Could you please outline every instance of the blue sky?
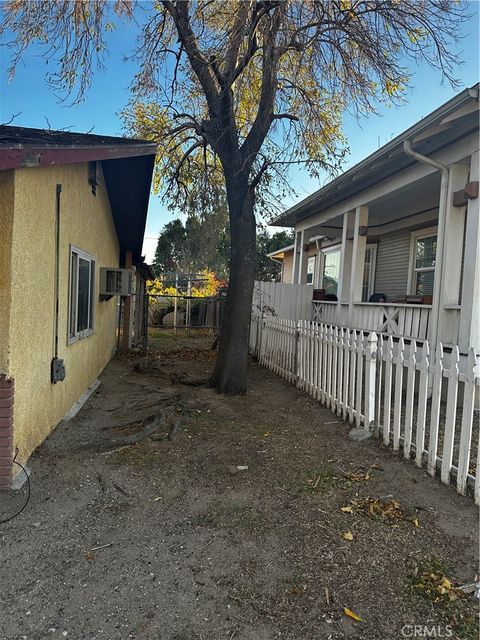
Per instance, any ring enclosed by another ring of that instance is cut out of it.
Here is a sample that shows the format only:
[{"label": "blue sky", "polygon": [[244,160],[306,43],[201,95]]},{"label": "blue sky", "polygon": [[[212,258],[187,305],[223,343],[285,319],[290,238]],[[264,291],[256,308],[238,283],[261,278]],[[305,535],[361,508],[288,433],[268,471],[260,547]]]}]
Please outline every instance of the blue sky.
[{"label": "blue sky", "polygon": [[[18,67],[15,78],[9,83],[8,76],[9,57],[6,49],[0,49],[0,122],[7,122],[13,114],[18,114],[14,121],[18,126],[47,127],[47,118],[51,128],[71,127],[74,131],[86,132],[94,126],[94,133],[112,135],[122,135],[122,124],[118,113],[129,100],[129,84],[135,72],[135,65],[123,58],[131,51],[136,35],[136,27],[123,23],[109,37],[109,54],[105,60],[106,71],[97,73],[84,103],[73,106],[60,102],[45,82],[45,75],[50,67],[41,56],[39,48],[32,48],[27,52],[23,64]],[[345,167],[353,165],[449,99],[456,93],[447,82],[442,83],[440,73],[423,65],[413,68],[412,88],[407,97],[407,103],[399,107],[381,108],[379,114],[358,121],[351,116],[345,116],[344,129],[351,150]],[[462,40],[457,49],[463,61],[456,74],[465,86],[471,86],[479,80],[479,25],[478,4],[475,0],[472,5],[476,12],[475,16],[462,27]],[[162,226],[172,218],[172,214],[163,206],[158,197],[152,195],[150,202],[144,250],[149,261],[152,257],[156,243],[155,239]],[[301,199],[320,187],[325,181],[311,180],[303,169],[299,168],[292,171],[292,182],[297,193],[297,199]],[[295,199],[285,200],[285,207],[290,206]]]}]

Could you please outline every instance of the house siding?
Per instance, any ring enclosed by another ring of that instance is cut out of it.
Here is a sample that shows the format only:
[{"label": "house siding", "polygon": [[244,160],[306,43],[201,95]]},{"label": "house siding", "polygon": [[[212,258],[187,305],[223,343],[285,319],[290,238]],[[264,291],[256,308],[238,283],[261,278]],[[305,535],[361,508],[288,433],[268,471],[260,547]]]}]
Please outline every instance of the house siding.
[{"label": "house siding", "polygon": [[[102,175],[94,197],[88,182],[88,163],[63,166],[21,169],[15,171],[14,208],[12,241],[11,278],[12,287],[9,330],[9,356],[8,373],[15,381],[14,430],[14,446],[19,448],[19,462],[25,462],[38,445],[44,440],[86,389],[98,376],[111,357],[115,346],[115,333],[117,313],[117,298],[105,302],[98,300],[99,268],[103,266],[119,266],[119,247],[107,193]],[[95,256],[95,291],[94,334],[67,346],[70,245],[74,245]],[[55,217],[57,184],[61,184],[59,327],[58,341],[59,357],[65,359],[66,379],[54,385],[50,381],[50,365],[54,352]]]},{"label": "house siding", "polygon": [[375,283],[374,288],[376,293],[382,293],[386,295],[388,299],[398,296],[402,296],[407,293],[410,253],[411,231],[407,229],[380,236],[377,248]]}]

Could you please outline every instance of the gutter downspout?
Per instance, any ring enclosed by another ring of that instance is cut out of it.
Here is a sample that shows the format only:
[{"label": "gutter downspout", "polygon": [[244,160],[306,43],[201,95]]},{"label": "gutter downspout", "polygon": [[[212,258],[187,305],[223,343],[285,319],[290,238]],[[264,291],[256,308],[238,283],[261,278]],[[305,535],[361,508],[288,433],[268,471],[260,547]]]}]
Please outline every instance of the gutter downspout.
[{"label": "gutter downspout", "polygon": [[448,204],[448,193],[449,171],[448,167],[441,163],[417,152],[412,149],[411,140],[404,140],[404,152],[422,163],[432,166],[441,172],[441,184],[439,204],[437,239],[437,262],[435,270],[435,275],[433,296],[432,313],[431,350],[431,363],[435,360],[437,346],[439,333],[439,326],[443,272],[446,217]]}]

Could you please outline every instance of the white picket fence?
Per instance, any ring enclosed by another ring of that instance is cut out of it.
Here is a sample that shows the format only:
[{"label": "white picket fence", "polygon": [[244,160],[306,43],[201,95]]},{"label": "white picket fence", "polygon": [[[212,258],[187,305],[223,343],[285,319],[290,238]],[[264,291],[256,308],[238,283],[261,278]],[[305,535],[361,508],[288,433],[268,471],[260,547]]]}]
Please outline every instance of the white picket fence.
[{"label": "white picket fence", "polygon": [[480,471],[478,414],[474,417],[475,394],[480,385],[480,373],[474,350],[470,349],[465,375],[459,372],[459,354],[457,346],[445,355],[440,344],[432,358],[427,340],[417,341],[400,339],[308,321],[298,321],[278,318],[266,320],[253,315],[249,347],[260,363],[305,391],[346,421],[371,431],[388,446],[403,453],[406,460],[414,458],[417,466],[427,469],[432,476],[439,472],[442,482],[448,485],[455,481],[458,493],[466,495],[468,486],[473,489],[476,502],[480,504]]}]

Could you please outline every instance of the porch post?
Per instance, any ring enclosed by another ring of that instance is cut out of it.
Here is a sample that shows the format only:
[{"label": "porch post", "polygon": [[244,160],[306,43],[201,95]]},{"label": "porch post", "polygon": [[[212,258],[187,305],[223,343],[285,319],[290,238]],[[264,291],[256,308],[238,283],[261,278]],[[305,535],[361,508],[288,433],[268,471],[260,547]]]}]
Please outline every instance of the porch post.
[{"label": "porch post", "polygon": [[451,316],[458,311],[444,308],[459,305],[459,296],[461,284],[461,272],[462,268],[461,261],[463,246],[465,215],[465,207],[453,207],[453,193],[463,188],[468,180],[469,167],[465,164],[457,163],[449,167],[448,190],[444,232],[443,256],[437,256],[437,261],[443,258],[442,279],[439,289],[439,314],[438,341],[448,343],[457,342],[458,336],[452,334],[452,327],[456,320]]},{"label": "porch post", "polygon": [[301,282],[299,274],[301,274],[301,270],[302,252],[304,231],[295,231],[295,240],[293,257],[292,276],[292,284],[297,284]]},{"label": "porch post", "polygon": [[[479,197],[468,200],[466,219],[466,224],[463,279],[460,324],[460,337],[459,341],[462,352],[467,352],[469,346],[473,347],[477,355],[480,353],[480,216]],[[470,181],[480,181],[479,172],[480,155],[478,151],[471,156]]]},{"label": "porch post", "polygon": [[[124,301],[123,310],[124,308],[122,335],[122,351],[125,352],[129,351],[131,344],[131,329],[132,307],[132,296],[127,296]],[[125,268],[131,269],[132,265],[132,251],[127,249],[125,256]]]},{"label": "porch post", "polygon": [[304,259],[304,241],[305,231],[306,230],[302,229],[300,235],[300,244],[299,253],[297,254],[298,264],[298,270],[297,283],[302,284],[303,277]]},{"label": "porch post", "polygon": [[368,206],[362,206],[356,207],[353,232],[353,241],[351,263],[350,288],[349,303],[348,326],[354,328],[354,303],[361,302],[366,248],[367,235],[368,215],[369,211]]},{"label": "porch post", "polygon": [[349,303],[350,284],[352,261],[353,240],[352,240],[354,224],[354,212],[346,212],[343,216],[342,241],[340,255],[340,264],[338,290],[337,295],[338,299],[337,308],[337,324],[342,325],[342,303]]}]

